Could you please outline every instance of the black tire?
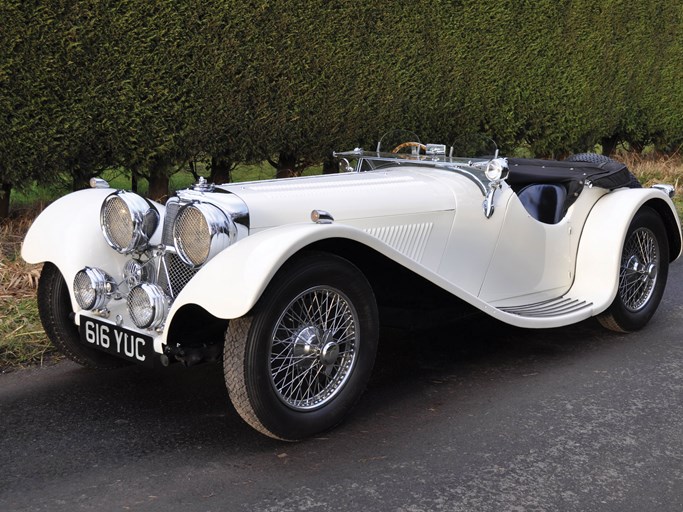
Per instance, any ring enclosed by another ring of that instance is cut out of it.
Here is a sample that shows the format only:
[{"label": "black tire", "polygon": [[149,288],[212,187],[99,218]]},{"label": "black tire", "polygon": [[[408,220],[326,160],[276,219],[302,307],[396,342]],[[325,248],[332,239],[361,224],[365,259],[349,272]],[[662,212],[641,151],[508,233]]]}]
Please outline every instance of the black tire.
[{"label": "black tire", "polygon": [[[607,156],[595,153],[580,153],[569,156],[564,161],[575,162],[583,162],[587,163],[600,164],[608,162],[617,162],[617,161]],[[629,178],[628,188],[642,188],[642,186],[638,179],[629,171],[630,179]]]},{"label": "black tire", "polygon": [[39,315],[43,326],[48,337],[56,348],[69,359],[85,367],[96,369],[112,369],[131,364],[123,360],[83,345],[80,341],[78,328],[72,320],[73,313],[68,289],[65,281],[59,269],[53,264],[48,262],[44,264],[39,281],[37,294]]},{"label": "black tire", "polygon": [[235,408],[244,420],[261,433],[277,439],[292,441],[299,440],[332,428],[344,418],[362,395],[372,371],[378,344],[378,313],[373,291],[363,274],[347,260],[325,253],[310,252],[301,255],[280,270],[249,315],[231,321],[227,330],[224,354],[224,373],[229,395]]},{"label": "black tire", "polygon": [[659,215],[653,210],[644,206],[635,215],[628,229],[622,251],[619,280],[617,295],[609,308],[597,318],[605,328],[619,332],[631,332],[643,328],[649,321],[655,312],[662,298],[668,276],[669,254],[668,240],[665,227]]}]

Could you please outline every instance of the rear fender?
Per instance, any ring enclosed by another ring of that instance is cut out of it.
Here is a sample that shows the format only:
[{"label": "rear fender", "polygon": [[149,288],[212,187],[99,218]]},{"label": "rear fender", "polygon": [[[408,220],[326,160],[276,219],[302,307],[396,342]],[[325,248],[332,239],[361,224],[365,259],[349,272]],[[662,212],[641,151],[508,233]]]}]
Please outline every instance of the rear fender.
[{"label": "rear fender", "polygon": [[680,255],[681,245],[681,237],[680,222],[673,203],[663,192],[655,189],[620,189],[602,197],[592,209],[581,234],[576,267],[576,278],[571,291],[572,296],[583,298],[592,302],[594,314],[598,314],[609,307],[617,293],[621,254],[628,228],[637,211],[644,206],[651,207],[662,217],[669,236],[671,250],[668,260],[673,261]]}]

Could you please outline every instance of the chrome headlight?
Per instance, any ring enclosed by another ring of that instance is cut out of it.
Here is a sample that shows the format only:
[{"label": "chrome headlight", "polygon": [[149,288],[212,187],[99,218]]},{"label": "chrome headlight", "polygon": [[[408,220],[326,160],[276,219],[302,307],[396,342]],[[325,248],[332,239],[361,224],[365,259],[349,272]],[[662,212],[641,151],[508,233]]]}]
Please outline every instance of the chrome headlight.
[{"label": "chrome headlight", "polygon": [[177,215],[173,230],[174,244],[178,255],[184,263],[196,268],[202,265],[218,253],[229,246],[235,239],[237,231],[235,224],[221,209],[211,204],[195,202],[182,206]]},{"label": "chrome headlight", "polygon": [[494,158],[488,162],[485,170],[485,174],[488,179],[492,181],[497,181],[506,179],[509,173],[508,164],[507,159],[503,158]]},{"label": "chrome headlight", "polygon": [[168,313],[170,301],[162,289],[157,285],[147,283],[143,283],[131,289],[127,297],[127,305],[132,319],[135,325],[139,328],[149,328],[154,329],[160,326],[164,321]]},{"label": "chrome headlight", "polygon": [[150,202],[135,193],[119,190],[106,197],[101,207],[100,218],[101,227],[105,238],[109,245],[117,251],[124,254],[129,254],[135,251],[144,249],[159,223],[159,214]]},{"label": "chrome headlight", "polygon": [[96,268],[85,267],[76,274],[73,285],[74,293],[77,302],[80,307],[85,310],[98,310],[103,309],[116,291],[117,286],[113,278],[100,269]]}]

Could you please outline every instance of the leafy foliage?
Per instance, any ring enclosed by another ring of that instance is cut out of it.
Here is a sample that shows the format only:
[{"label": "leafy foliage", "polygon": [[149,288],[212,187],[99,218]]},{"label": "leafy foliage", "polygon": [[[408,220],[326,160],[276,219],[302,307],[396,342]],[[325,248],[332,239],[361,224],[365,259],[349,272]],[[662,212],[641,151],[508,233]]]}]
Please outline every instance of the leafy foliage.
[{"label": "leafy foliage", "polygon": [[355,0],[247,0],[0,0],[0,112],[0,185],[19,187],[34,180],[58,183],[65,175],[75,188],[105,168],[120,167],[149,180],[151,195],[163,195],[169,175],[198,159],[214,163],[214,175],[227,177],[235,163],[272,160],[276,166],[300,169],[325,158],[332,149],[372,144],[383,132],[398,127],[411,129],[429,140],[450,141],[465,132],[484,132],[508,149],[523,144],[536,154],[548,156],[626,140],[633,148],[652,143],[662,150],[674,150],[683,140],[683,70],[679,61],[683,50],[683,11],[677,1],[645,0],[636,4],[619,0],[420,0],[366,3]]}]

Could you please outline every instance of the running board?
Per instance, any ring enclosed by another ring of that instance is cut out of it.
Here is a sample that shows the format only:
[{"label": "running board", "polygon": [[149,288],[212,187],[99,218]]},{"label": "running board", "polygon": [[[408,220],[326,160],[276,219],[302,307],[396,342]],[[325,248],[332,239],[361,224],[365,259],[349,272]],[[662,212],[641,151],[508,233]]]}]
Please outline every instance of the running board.
[{"label": "running board", "polygon": [[573,314],[592,307],[593,303],[583,300],[564,297],[557,298],[526,305],[503,307],[498,307],[499,310],[506,313],[523,317],[534,318],[550,318]]}]

